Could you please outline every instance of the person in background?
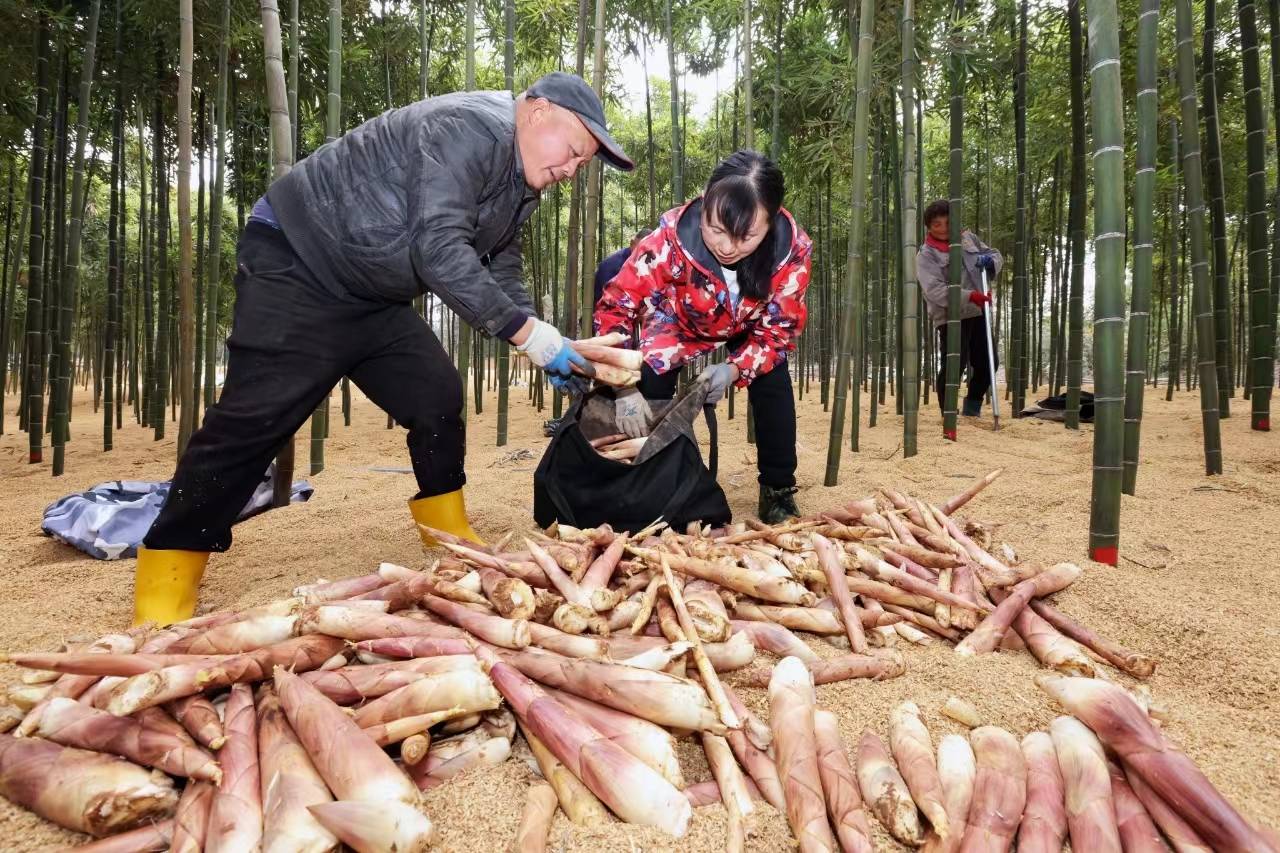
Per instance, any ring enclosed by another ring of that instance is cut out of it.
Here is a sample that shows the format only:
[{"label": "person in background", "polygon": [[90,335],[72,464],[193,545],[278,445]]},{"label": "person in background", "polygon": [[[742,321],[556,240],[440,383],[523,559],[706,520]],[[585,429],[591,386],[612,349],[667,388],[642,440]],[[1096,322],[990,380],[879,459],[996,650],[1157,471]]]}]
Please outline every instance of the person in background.
[{"label": "person in background", "polygon": [[595,156],[624,171],[634,166],[608,133],[600,100],[582,78],[558,72],[540,78],[525,92],[465,92],[434,97],[381,114],[304,158],[257,202],[237,246],[236,298],[225,387],[179,461],[167,499],[138,552],[134,621],[166,624],[190,618],[209,554],[229,549],[232,524],[272,459],[344,375],[408,430],[407,442],[418,490],[408,505],[414,521],[478,542],[463,503],[465,445],[461,379],[439,341],[413,309],[412,299],[430,290],[464,321],[486,334],[508,340],[559,383],[569,382],[572,366],[586,364],[552,325],[539,319],[522,281],[521,226],[538,205],[541,190],[571,177]]},{"label": "person in background", "polygon": [[[962,415],[974,417],[980,416],[983,399],[991,387],[992,378],[986,343],[986,328],[983,316],[984,307],[991,304],[990,289],[1004,262],[1001,253],[983,242],[966,228],[961,237],[964,260],[961,297],[960,354],[962,374],[967,365],[971,370],[967,391],[963,401]],[[926,230],[925,242],[919,249],[916,264],[917,274],[929,317],[936,330],[942,365],[936,377],[937,398],[940,406],[944,404],[945,380],[946,328],[948,308],[950,229],[948,200],[940,199],[928,205],[922,214]],[[987,289],[982,288],[981,271],[987,272]]]},{"label": "person in background", "polygon": [[620,249],[605,257],[598,266],[594,278],[594,305],[599,302],[605,288],[618,274],[640,241],[650,233],[648,230],[637,231],[626,248]]},{"label": "person in background", "polygon": [[653,423],[648,400],[673,398],[681,365],[725,343],[727,360],[707,367],[698,378],[709,385],[708,403],[719,401],[731,384],[746,388],[755,420],[759,478],[759,518],[771,524],[799,514],[795,501],[796,414],[787,358],[806,322],[805,293],[810,277],[811,240],[782,205],[785,189],[784,176],[776,164],[757,152],[741,150],[729,156],[715,168],[702,195],[662,215],[658,228],[642,238],[596,304],[595,325],[597,334],[640,331],[639,348],[645,357],[639,387],[619,392],[615,405],[617,427],[631,437],[647,435]]}]

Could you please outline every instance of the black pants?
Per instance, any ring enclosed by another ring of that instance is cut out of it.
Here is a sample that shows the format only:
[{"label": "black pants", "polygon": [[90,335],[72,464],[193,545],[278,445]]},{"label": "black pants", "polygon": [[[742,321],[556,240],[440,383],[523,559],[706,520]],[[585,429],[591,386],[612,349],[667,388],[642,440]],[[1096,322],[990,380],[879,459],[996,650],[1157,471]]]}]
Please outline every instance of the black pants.
[{"label": "black pants", "polygon": [[[796,424],[795,403],[787,364],[784,360],[768,372],[757,377],[748,387],[748,398],[754,420],[760,483],[777,488],[794,486],[797,463],[796,448]],[[660,375],[644,364],[638,388],[647,399],[672,399],[677,388],[679,368]]]},{"label": "black pants", "polygon": [[[972,369],[965,399],[981,403],[991,386],[992,378],[986,343],[985,323],[982,316],[960,320],[960,369],[962,377],[966,366]],[[938,348],[941,358],[941,367],[936,378],[937,400],[940,407],[944,406],[946,361],[946,325],[937,328]]]},{"label": "black pants", "polygon": [[462,381],[435,336],[409,304],[391,304],[334,294],[315,278],[294,253],[282,232],[260,223],[249,223],[237,247],[236,299],[225,383],[219,402],[209,408],[179,462],[168,498],[143,543],[149,548],[223,552],[231,545],[231,525],[281,446],[299,429],[340,379],[348,376],[375,403],[408,429],[408,447],[421,498],[457,490],[464,484],[465,434],[461,417]]}]

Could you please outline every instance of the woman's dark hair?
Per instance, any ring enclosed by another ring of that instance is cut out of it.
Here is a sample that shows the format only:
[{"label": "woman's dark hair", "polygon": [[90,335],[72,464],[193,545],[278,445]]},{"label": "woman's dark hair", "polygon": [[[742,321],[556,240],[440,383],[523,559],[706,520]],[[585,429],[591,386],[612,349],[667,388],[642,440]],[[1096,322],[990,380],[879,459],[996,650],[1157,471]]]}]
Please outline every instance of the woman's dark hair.
[{"label": "woman's dark hair", "polygon": [[730,155],[720,162],[711,175],[703,195],[704,214],[715,218],[730,235],[739,240],[745,238],[754,222],[758,208],[763,207],[767,213],[768,231],[756,250],[737,264],[738,282],[742,295],[755,299],[764,298],[769,293],[774,261],[775,222],[783,201],[785,186],[783,174],[775,163],[758,152],[742,150]]},{"label": "woman's dark hair", "polygon": [[923,213],[923,221],[926,228],[930,225],[932,221],[940,216],[949,216],[949,201],[946,199],[939,199],[930,203],[925,209]]}]

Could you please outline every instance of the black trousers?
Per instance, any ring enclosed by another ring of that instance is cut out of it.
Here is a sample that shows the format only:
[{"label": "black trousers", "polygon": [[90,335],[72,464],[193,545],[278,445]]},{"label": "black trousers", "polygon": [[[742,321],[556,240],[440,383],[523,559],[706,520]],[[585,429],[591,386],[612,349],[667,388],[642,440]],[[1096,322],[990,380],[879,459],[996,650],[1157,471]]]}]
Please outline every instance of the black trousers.
[{"label": "black trousers", "polygon": [[408,303],[385,303],[334,294],[313,277],[278,230],[252,221],[243,232],[237,250],[236,298],[225,382],[220,400],[206,411],[202,427],[195,432],[178,464],[168,498],[143,543],[149,548],[223,552],[231,545],[231,525],[281,446],[299,429],[340,379],[347,376],[375,403],[408,429],[408,447],[421,498],[457,490],[464,484],[465,434],[461,417],[462,389],[460,378],[435,335]]},{"label": "black trousers", "polygon": [[[992,378],[986,343],[985,323],[982,316],[960,320],[960,368],[962,377],[966,366],[972,369],[965,399],[981,403],[991,386]],[[938,351],[941,355],[941,367],[936,378],[937,400],[940,407],[944,406],[946,359],[946,325],[937,328]],[[998,368],[998,349],[996,355]]]},{"label": "black trousers", "polygon": [[[771,371],[757,377],[748,387],[748,398],[754,420],[760,483],[777,488],[794,486],[797,463],[796,448],[796,422],[795,403],[787,362],[779,362]],[[642,368],[639,390],[648,399],[673,399],[677,387],[680,369],[674,369],[664,374],[657,374],[646,363]]]}]

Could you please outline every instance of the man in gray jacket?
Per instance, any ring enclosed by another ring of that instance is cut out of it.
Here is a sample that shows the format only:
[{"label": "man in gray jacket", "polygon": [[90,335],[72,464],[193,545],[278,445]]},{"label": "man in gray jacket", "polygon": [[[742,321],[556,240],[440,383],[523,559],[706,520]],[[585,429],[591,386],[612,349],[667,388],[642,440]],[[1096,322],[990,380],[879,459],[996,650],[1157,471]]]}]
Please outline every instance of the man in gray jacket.
[{"label": "man in gray jacket", "polygon": [[[961,373],[967,365],[971,373],[962,411],[965,416],[980,416],[983,398],[991,387],[992,379],[986,344],[986,331],[983,316],[984,306],[991,304],[990,285],[1004,264],[999,251],[986,245],[968,229],[962,232],[961,243],[964,255],[964,273],[962,280],[960,323],[961,338],[960,345]],[[950,229],[948,200],[933,201],[923,212],[927,238],[919,250],[916,262],[917,275],[930,319],[936,329],[942,366],[936,378],[937,399],[941,407],[944,399],[946,332],[948,305]],[[981,270],[987,273],[988,289],[984,291],[981,282]]]},{"label": "man in gray jacket", "polygon": [[386,112],[312,153],[257,201],[237,248],[236,300],[224,389],[180,459],[168,499],[139,550],[135,589],[135,620],[168,623],[190,617],[209,553],[229,548],[232,524],[270,461],[344,375],[409,431],[407,440],[418,489],[409,506],[415,521],[477,542],[462,501],[465,447],[461,379],[429,326],[413,310],[412,299],[430,290],[463,320],[486,334],[508,340],[559,383],[568,382],[573,366],[585,364],[551,324],[540,320],[522,283],[520,228],[538,205],[540,190],[570,178],[594,156],[624,171],[634,166],[608,133],[600,100],[581,78],[558,72],[541,77],[525,93],[471,92],[439,96]]}]

